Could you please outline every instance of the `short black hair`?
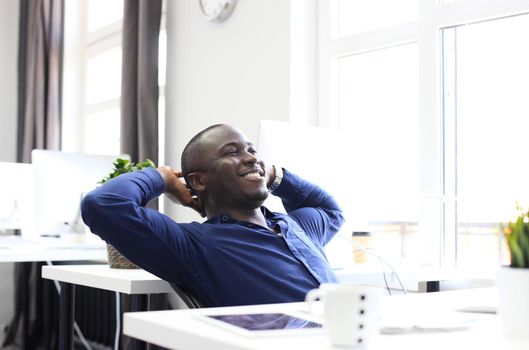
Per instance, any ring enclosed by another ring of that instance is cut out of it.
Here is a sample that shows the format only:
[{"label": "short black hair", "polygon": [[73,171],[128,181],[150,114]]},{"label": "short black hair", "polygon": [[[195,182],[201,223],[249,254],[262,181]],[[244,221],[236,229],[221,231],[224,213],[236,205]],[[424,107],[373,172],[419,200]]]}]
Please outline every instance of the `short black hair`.
[{"label": "short black hair", "polygon": [[197,170],[196,165],[200,160],[200,153],[202,150],[202,142],[206,134],[211,130],[222,126],[226,126],[226,124],[216,124],[210,126],[196,134],[187,144],[184,149],[182,153],[181,160],[181,168],[187,182],[187,175],[191,172]]}]

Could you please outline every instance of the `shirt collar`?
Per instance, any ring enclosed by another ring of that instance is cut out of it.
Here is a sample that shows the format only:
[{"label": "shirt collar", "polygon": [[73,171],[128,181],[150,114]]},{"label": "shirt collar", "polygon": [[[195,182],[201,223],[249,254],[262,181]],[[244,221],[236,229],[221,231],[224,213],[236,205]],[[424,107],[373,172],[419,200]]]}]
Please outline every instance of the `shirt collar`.
[{"label": "shirt collar", "polygon": [[[226,223],[236,223],[237,221],[232,217],[228,214],[220,214],[207,220],[203,223],[213,224]],[[278,220],[278,216],[276,213],[272,212],[265,207],[261,205],[261,211],[267,220],[277,221]]]}]

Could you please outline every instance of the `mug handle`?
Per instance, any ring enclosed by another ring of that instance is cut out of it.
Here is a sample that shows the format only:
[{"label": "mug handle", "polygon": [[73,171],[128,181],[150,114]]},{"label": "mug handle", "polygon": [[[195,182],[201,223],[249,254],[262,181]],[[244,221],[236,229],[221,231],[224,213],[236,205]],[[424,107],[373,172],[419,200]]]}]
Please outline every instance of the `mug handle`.
[{"label": "mug handle", "polygon": [[322,289],[318,288],[317,289],[313,289],[311,290],[306,294],[305,301],[308,305],[309,313],[313,314],[312,306],[314,301],[317,301],[315,300],[319,299],[321,300],[323,296],[323,292]]}]

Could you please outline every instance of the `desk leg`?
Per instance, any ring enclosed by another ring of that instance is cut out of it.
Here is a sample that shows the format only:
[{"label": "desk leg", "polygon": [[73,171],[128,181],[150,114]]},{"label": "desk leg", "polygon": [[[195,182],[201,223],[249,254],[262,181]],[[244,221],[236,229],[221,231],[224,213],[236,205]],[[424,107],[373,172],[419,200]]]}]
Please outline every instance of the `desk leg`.
[{"label": "desk leg", "polygon": [[132,295],[131,296],[131,312],[143,311],[147,311],[148,309],[147,304],[148,296],[143,294],[134,294]]},{"label": "desk leg", "polygon": [[59,350],[69,350],[73,349],[74,316],[75,312],[75,285],[68,283],[60,282],[61,289],[59,301]]},{"label": "desk leg", "polygon": [[[147,295],[139,294],[132,294],[131,297],[131,312],[144,311],[148,311],[148,304],[147,306],[148,297]],[[133,338],[131,341],[131,348],[134,350],[143,350],[147,349],[147,343]]]},{"label": "desk leg", "polygon": [[32,264],[31,262],[22,262],[20,264],[22,271],[22,281],[20,287],[20,297],[23,301],[22,308],[22,349],[27,350],[31,348],[30,344],[31,342],[29,338],[30,334],[29,328],[30,310],[30,301],[29,291],[30,289],[29,284],[30,284],[29,280]]}]

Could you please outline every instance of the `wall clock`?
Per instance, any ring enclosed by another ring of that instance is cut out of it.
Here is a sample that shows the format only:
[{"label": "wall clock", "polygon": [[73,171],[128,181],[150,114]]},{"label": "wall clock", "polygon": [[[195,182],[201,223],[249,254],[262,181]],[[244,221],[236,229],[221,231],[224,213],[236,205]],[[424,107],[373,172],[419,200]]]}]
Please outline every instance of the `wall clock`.
[{"label": "wall clock", "polygon": [[223,21],[229,17],[233,11],[236,4],[237,0],[199,0],[200,9],[207,20],[217,22]]}]

